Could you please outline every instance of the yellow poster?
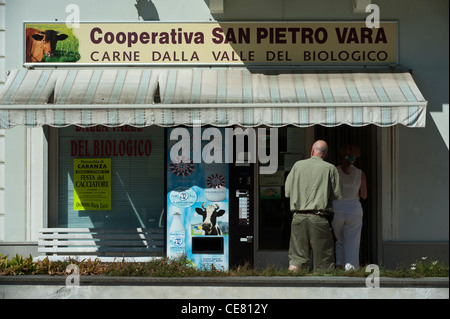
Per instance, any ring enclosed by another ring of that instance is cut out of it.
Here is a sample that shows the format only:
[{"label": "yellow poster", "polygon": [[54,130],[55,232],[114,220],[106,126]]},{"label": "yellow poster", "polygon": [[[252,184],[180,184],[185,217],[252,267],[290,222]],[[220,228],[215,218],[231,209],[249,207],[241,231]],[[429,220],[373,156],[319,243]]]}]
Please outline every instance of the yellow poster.
[{"label": "yellow poster", "polygon": [[74,180],[74,210],[111,210],[111,158],[80,158],[78,159],[74,159],[74,172],[73,176]]}]

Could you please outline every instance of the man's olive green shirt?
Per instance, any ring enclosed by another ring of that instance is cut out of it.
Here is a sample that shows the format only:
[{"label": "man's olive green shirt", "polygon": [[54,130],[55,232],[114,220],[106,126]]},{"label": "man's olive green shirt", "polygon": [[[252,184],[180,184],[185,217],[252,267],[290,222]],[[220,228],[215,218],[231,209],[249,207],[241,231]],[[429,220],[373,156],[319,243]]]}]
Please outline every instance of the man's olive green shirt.
[{"label": "man's olive green shirt", "polygon": [[328,210],[332,209],[332,200],[342,198],[342,187],[337,168],[333,165],[316,156],[314,156],[308,159],[297,161],[293,166],[287,177],[285,184],[285,196],[290,198],[290,211],[317,210]]}]

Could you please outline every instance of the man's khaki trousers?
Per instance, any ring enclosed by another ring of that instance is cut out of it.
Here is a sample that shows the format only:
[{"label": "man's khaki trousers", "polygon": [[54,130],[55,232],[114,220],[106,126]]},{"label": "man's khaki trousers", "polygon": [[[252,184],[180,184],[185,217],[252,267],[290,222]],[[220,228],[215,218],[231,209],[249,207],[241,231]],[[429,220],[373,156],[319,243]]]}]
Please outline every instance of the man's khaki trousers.
[{"label": "man's khaki trousers", "polygon": [[310,258],[310,252],[312,249],[313,265],[313,272],[323,272],[332,271],[335,265],[334,248],[334,242],[330,226],[326,218],[313,214],[308,214],[294,213],[291,228],[291,236],[289,250],[289,264],[301,268],[307,266]]}]

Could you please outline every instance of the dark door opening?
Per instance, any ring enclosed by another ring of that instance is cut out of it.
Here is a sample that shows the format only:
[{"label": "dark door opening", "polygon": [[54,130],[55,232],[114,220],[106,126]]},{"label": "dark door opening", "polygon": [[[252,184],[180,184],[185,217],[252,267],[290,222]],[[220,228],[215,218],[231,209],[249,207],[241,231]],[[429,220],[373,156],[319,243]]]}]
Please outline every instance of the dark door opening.
[{"label": "dark door opening", "polygon": [[353,127],[345,125],[331,128],[319,126],[315,126],[315,140],[321,139],[327,141],[329,148],[329,152],[327,161],[337,166],[340,161],[339,150],[341,146],[346,143],[352,143],[358,145],[361,150],[361,157],[356,161],[355,166],[362,169],[365,173],[367,177],[368,189],[368,199],[362,200],[363,214],[363,226],[361,235],[360,258],[360,264],[365,265],[377,262],[377,215],[376,217],[377,189],[376,178],[377,174],[377,151],[376,126],[372,125],[361,127]]}]

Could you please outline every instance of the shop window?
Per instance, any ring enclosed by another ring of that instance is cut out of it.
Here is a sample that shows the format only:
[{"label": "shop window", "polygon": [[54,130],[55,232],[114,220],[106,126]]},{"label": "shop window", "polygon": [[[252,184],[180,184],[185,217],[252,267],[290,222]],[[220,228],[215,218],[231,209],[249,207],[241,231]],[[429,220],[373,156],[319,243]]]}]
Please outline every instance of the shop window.
[{"label": "shop window", "polygon": [[[284,187],[285,180],[293,164],[298,160],[305,158],[308,139],[308,129],[292,127],[278,128],[277,135],[277,141],[270,141],[278,143],[278,168],[275,174],[260,174],[258,188],[259,201],[258,208],[258,250],[271,250],[288,249],[289,245],[290,233],[292,217],[289,206],[289,199],[285,198]],[[268,139],[275,138],[270,136],[270,131],[266,129],[267,135],[264,137],[259,137],[260,141],[265,138]],[[265,154],[269,154],[270,150],[268,149]],[[270,143],[266,142],[268,148]]]},{"label": "shop window", "polygon": [[50,190],[51,196],[55,197],[49,222],[49,226],[60,227],[119,228],[135,227],[150,228],[163,227],[164,191],[164,129],[159,127],[135,128],[127,126],[123,127],[111,128],[100,126],[89,128],[71,127],[56,129],[53,135],[57,135],[57,140],[54,144],[57,150],[52,152],[54,164],[49,167],[57,172]]}]

